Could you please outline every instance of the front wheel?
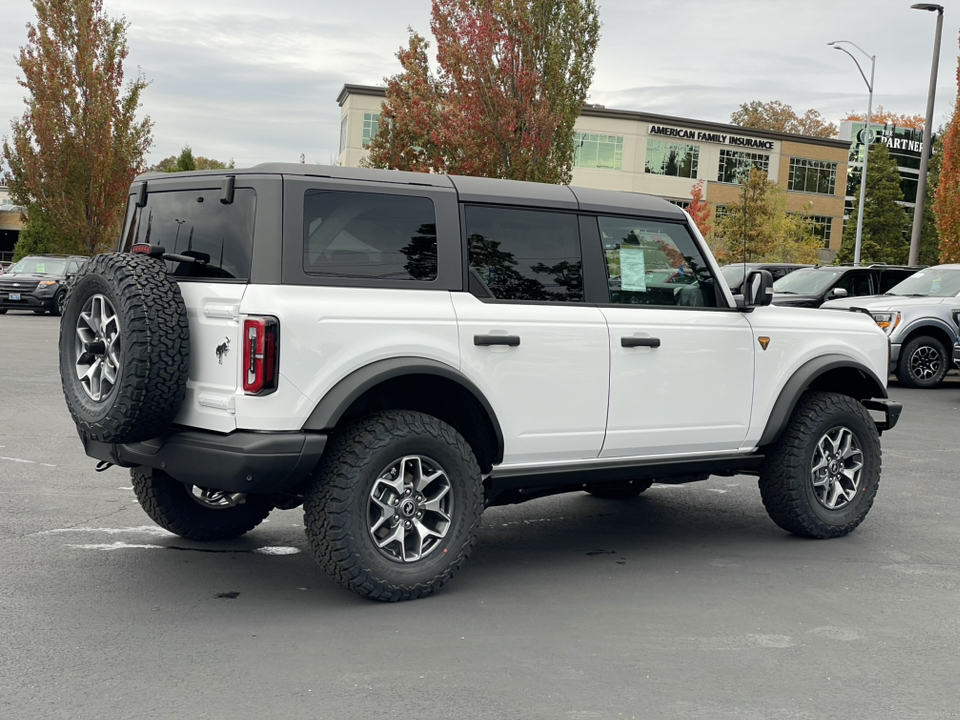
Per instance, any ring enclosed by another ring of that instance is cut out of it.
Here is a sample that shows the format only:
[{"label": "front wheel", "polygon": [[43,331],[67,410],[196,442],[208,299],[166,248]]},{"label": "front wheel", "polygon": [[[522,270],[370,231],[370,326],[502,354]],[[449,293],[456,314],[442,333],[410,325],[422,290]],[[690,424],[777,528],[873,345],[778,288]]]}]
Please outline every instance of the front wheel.
[{"label": "front wheel", "polygon": [[916,388],[932,388],[938,386],[942,381],[948,369],[947,354],[946,348],[940,340],[930,336],[916,336],[903,345],[897,362],[896,375],[901,384],[907,387]]},{"label": "front wheel", "polygon": [[784,431],[767,454],[760,471],[759,487],[764,505],[773,521],[785,530],[799,536],[823,539],[843,536],[854,530],[864,519],[872,505],[878,489],[881,467],[881,452],[877,428],[866,409],[853,398],[835,393],[807,391],[800,399]]},{"label": "front wheel", "polygon": [[235,494],[186,485],[178,481],[161,471],[135,467],[131,472],[132,483],[135,494],[141,506],[148,516],[161,527],[177,535],[191,540],[204,541],[231,539],[242,535],[259,525],[267,516],[273,507],[265,496]]},{"label": "front wheel", "polygon": [[341,433],[327,451],[304,498],[305,531],[319,565],[344,587],[362,596],[384,601],[403,601],[433,594],[449,581],[465,561],[475,541],[483,506],[482,481],[479,466],[470,446],[454,428],[432,416],[408,411],[392,411],[373,414]]},{"label": "front wheel", "polygon": [[67,294],[66,290],[61,290],[57,295],[51,308],[51,315],[57,317],[62,316],[64,309]]}]

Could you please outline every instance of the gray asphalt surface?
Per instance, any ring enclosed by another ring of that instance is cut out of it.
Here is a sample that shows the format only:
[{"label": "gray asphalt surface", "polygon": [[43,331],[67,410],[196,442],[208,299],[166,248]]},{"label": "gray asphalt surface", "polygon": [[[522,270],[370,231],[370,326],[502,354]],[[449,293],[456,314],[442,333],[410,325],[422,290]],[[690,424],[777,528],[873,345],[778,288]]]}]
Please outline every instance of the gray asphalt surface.
[{"label": "gray asphalt surface", "polygon": [[955,374],[935,392],[890,388],[906,407],[899,427],[883,437],[884,467],[878,499],[864,524],[846,539],[806,541],[783,533],[768,519],[752,477],[718,478],[685,486],[655,486],[634,501],[602,501],[580,493],[487,511],[479,542],[465,568],[437,597],[390,606],[356,598],[323,575],[309,554],[299,510],[274,512],[264,525],[237,541],[199,545],[157,530],[135,502],[126,470],[97,473],[84,455],[62,398],[57,367],[58,319],[8,312],[0,323],[0,718],[15,720],[158,718],[564,718],[775,719],[960,718],[960,486],[960,383]]}]

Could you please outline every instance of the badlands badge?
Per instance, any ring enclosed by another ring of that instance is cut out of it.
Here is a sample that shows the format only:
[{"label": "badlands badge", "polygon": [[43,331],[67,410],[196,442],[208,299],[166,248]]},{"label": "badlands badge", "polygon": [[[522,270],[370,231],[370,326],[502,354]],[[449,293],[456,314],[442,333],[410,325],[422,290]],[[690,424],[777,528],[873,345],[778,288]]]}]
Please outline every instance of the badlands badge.
[{"label": "badlands badge", "polygon": [[758,341],[764,351],[766,350],[770,342],[770,338],[766,336],[758,336]]}]

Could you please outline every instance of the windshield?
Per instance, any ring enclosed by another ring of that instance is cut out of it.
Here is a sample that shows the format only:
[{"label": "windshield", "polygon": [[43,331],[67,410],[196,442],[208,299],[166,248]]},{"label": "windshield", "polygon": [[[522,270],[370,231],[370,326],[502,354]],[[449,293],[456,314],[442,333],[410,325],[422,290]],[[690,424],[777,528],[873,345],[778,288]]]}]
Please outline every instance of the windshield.
[{"label": "windshield", "polygon": [[22,259],[13,266],[6,270],[6,274],[12,274],[16,273],[23,274],[48,275],[60,276],[64,274],[66,263],[66,259],[54,259],[39,257],[27,257]]},{"label": "windshield", "polygon": [[904,296],[943,297],[952,297],[960,294],[960,268],[942,268],[934,267],[919,271],[890,289],[886,294]]},{"label": "windshield", "polygon": [[818,295],[842,272],[844,268],[811,268],[796,270],[773,283],[773,290],[777,292],[804,295]]},{"label": "windshield", "polygon": [[729,265],[721,267],[720,270],[722,276],[724,280],[730,288],[736,288],[742,283],[745,275],[745,265],[740,264],[738,265]]}]

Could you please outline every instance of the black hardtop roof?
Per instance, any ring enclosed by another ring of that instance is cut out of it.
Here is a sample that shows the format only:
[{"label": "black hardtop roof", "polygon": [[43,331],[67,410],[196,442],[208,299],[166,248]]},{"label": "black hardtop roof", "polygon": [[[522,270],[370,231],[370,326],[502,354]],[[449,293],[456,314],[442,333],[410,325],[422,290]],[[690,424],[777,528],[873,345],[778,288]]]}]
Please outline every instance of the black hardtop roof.
[{"label": "black hardtop roof", "polygon": [[226,169],[172,173],[149,173],[138,176],[134,183],[194,177],[257,175],[271,174],[367,181],[455,189],[461,201],[468,202],[525,205],[534,205],[538,207],[624,214],[635,212],[682,221],[685,215],[680,208],[661,198],[644,194],[502,179],[349,167],[314,165],[298,163],[264,163],[248,168]]}]

